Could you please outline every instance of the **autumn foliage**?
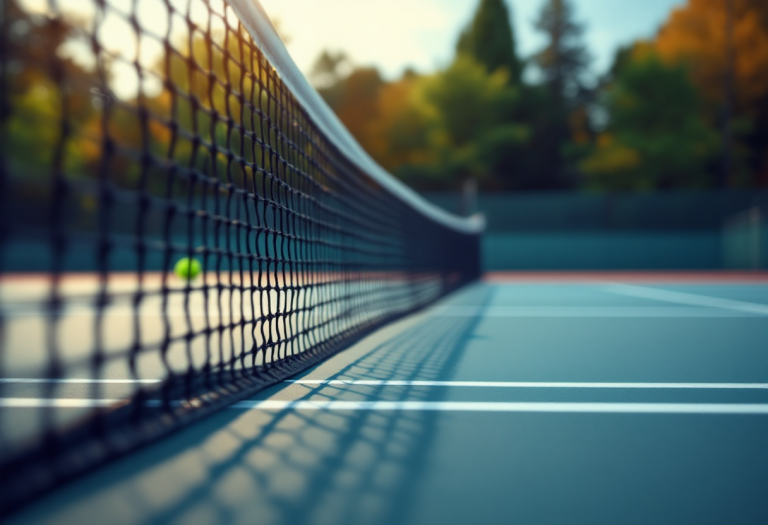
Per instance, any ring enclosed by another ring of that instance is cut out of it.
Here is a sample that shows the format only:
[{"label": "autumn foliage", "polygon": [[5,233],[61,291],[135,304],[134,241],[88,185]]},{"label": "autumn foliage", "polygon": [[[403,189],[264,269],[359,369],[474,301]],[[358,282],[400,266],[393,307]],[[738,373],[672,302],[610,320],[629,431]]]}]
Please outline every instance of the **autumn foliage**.
[{"label": "autumn foliage", "polygon": [[383,81],[372,68],[357,70],[321,91],[344,123],[381,165],[420,189],[457,189],[463,180],[474,178],[487,190],[582,188],[636,190],[768,185],[768,3],[764,0],[690,0],[671,12],[654,37],[625,46],[617,52],[613,68],[593,87],[585,79],[591,56],[581,40],[584,28],[577,20],[571,1],[545,0],[535,26],[547,36],[547,43],[525,66],[539,69],[538,82],[526,81],[519,69],[527,62],[516,55],[507,9],[513,2],[481,0],[476,15],[459,38],[454,63],[430,75],[409,74],[392,82]]}]

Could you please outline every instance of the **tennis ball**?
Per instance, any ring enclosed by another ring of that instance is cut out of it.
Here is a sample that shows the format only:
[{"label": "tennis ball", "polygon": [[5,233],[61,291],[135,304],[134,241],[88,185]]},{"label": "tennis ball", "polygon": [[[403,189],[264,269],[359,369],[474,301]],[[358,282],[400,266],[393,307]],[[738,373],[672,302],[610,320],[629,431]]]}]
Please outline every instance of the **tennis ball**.
[{"label": "tennis ball", "polygon": [[177,276],[185,280],[193,280],[201,273],[202,269],[201,263],[196,258],[185,258],[187,257],[181,259],[175,264],[174,271]]}]

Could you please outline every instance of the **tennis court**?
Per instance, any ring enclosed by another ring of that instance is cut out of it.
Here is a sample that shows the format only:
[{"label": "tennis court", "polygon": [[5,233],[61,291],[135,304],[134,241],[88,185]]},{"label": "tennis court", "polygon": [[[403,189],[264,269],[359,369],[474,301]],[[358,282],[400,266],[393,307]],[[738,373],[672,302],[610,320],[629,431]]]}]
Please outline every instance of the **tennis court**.
[{"label": "tennis court", "polygon": [[[763,279],[666,276],[588,275],[493,277],[463,289],[422,312],[386,327],[315,367],[59,489],[15,516],[11,523],[98,523],[108,514],[112,523],[574,523],[765,523],[768,461],[768,353],[768,283]],[[75,382],[57,386],[57,399],[91,401],[89,386]],[[6,384],[6,397],[41,398],[41,384]],[[102,384],[103,397],[125,396],[123,384]],[[16,408],[22,418],[34,408]]]}]

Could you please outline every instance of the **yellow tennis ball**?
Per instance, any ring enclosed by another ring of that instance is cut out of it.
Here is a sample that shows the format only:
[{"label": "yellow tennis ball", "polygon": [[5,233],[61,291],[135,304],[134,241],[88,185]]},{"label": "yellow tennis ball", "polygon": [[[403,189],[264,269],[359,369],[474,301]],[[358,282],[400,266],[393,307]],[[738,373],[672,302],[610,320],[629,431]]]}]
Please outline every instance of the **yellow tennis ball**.
[{"label": "yellow tennis ball", "polygon": [[202,269],[201,263],[196,258],[185,258],[187,257],[181,259],[175,264],[174,271],[177,276],[185,280],[193,280],[201,273]]}]

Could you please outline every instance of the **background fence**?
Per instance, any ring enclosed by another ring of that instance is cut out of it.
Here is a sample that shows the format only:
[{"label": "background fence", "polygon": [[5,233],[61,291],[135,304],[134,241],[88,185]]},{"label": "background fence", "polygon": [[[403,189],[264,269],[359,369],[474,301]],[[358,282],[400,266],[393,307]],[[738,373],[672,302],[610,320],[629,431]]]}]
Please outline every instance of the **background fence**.
[{"label": "background fence", "polygon": [[[489,227],[483,238],[483,263],[486,270],[655,270],[768,269],[768,191],[732,191],[712,191],[648,193],[576,193],[572,192],[472,194],[448,193],[428,193],[423,196],[452,212],[467,214],[476,211],[484,213]],[[32,272],[49,270],[51,258],[48,241],[31,238],[5,239],[0,250],[0,270],[8,272]],[[92,271],[96,269],[96,259],[92,251],[77,249],[77,239],[70,239],[73,247],[64,255],[62,264],[65,271]],[[135,228],[135,220],[129,209],[122,213],[118,206],[110,224],[115,234]],[[182,245],[189,241],[184,216],[180,215],[170,227],[169,234]],[[128,257],[120,258],[120,247],[116,245],[114,266],[129,269],[133,263]],[[149,231],[163,230],[163,217],[153,217],[147,227]],[[24,210],[9,210],[30,223],[44,221],[46,217],[24,216]],[[151,259],[146,262],[148,270],[160,270],[163,261]],[[204,243],[201,232],[193,232],[195,245]],[[72,221],[77,220],[83,213],[73,213]]]},{"label": "background fence", "polygon": [[768,191],[732,190],[728,191],[681,191],[657,193],[577,193],[571,192],[484,194],[468,198],[457,193],[430,193],[423,195],[429,200],[451,211],[459,213],[482,212],[488,220],[488,230],[483,240],[483,259],[486,270],[653,269],[756,269],[768,267],[768,228],[765,221],[768,208]]}]

